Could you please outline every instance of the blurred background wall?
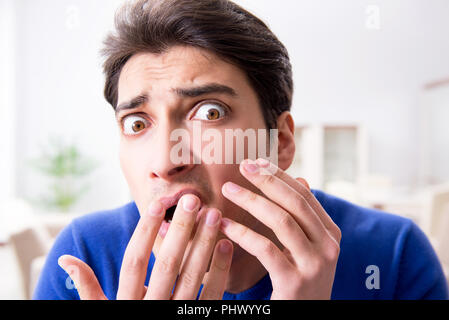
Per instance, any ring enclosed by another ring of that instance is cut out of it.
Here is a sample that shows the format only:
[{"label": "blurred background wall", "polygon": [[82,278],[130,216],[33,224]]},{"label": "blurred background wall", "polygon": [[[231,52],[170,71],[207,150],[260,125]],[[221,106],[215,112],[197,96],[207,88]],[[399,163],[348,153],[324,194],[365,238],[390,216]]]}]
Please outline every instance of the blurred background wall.
[{"label": "blurred background wall", "polygon": [[[10,67],[13,78],[13,113],[14,118],[13,148],[14,158],[9,171],[13,172],[14,189],[13,194],[19,197],[28,198],[35,198],[41,190],[42,180],[29,165],[29,160],[38,156],[41,147],[46,144],[50,136],[58,136],[68,141],[75,141],[84,152],[97,160],[101,165],[92,178],[92,192],[88,193],[78,205],[78,210],[87,211],[109,208],[119,205],[129,197],[121,176],[117,160],[117,132],[112,109],[103,98],[103,76],[101,70],[101,61],[98,53],[105,33],[112,25],[114,12],[120,1],[27,1],[9,1],[14,11],[14,16],[8,29],[16,35],[10,39],[13,43],[2,43],[2,48],[7,47],[12,52],[13,62],[5,61]],[[9,122],[6,118],[1,121]]]}]

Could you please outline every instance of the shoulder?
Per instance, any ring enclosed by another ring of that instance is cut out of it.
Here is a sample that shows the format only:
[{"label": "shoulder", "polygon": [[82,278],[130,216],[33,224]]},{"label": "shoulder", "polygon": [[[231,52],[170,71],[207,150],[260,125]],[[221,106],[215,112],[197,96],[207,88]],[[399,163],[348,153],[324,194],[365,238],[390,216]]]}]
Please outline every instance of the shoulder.
[{"label": "shoulder", "polygon": [[73,220],[68,227],[71,232],[72,242],[78,253],[79,258],[94,268],[104,268],[104,260],[116,267],[120,265],[122,256],[138,222],[140,216],[134,201],[118,208],[91,213]]},{"label": "shoulder", "polygon": [[[340,246],[342,259],[353,260],[365,264],[371,264],[382,265],[384,269],[388,269],[401,258],[401,254],[409,239],[412,231],[418,228],[412,220],[401,216],[366,207],[361,206],[318,190],[312,190],[315,196],[335,223],[340,228],[342,235]],[[421,241],[427,239],[420,237]],[[351,262],[355,267],[356,263]]]},{"label": "shoulder", "polygon": [[82,237],[86,241],[103,242],[112,239],[118,240],[124,238],[130,238],[130,237],[136,226],[139,219],[139,213],[134,201],[118,208],[94,212],[74,219],[69,226],[71,229],[74,237]]},{"label": "shoulder", "polygon": [[391,240],[400,236],[404,236],[412,229],[417,227],[412,220],[398,215],[371,208],[367,208],[350,202],[318,190],[312,190],[312,192],[325,210],[342,231],[342,233],[363,238],[379,238],[385,240]]},{"label": "shoulder", "polygon": [[[339,227],[342,233],[341,248],[336,277],[336,296],[343,296],[355,294],[359,297],[391,299],[422,299],[426,298],[447,299],[447,292],[446,281],[438,258],[428,239],[421,229],[410,219],[394,214],[360,206],[318,190],[312,190],[312,192],[328,214]],[[379,290],[367,290],[365,281],[367,276],[367,268],[374,265],[381,272]]]}]

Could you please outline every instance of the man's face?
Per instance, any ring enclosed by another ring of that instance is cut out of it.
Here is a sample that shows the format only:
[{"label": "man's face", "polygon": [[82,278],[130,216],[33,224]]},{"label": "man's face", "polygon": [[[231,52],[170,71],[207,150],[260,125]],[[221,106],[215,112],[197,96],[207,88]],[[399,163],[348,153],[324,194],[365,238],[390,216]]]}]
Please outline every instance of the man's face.
[{"label": "man's face", "polygon": [[[198,195],[204,207],[218,208],[223,215],[253,228],[257,231],[257,222],[252,216],[226,199],[221,192],[223,184],[228,181],[232,181],[251,190],[257,191],[239,172],[239,163],[228,164],[220,163],[207,164],[203,161],[199,164],[194,164],[193,157],[198,152],[193,145],[205,147],[211,142],[202,140],[200,136],[194,134],[194,123],[202,125],[200,130],[215,129],[225,138],[225,129],[266,129],[265,123],[256,95],[243,72],[235,66],[206,51],[192,47],[176,46],[161,54],[142,53],[133,56],[124,66],[119,79],[117,118],[121,130],[120,141],[120,161],[123,172],[140,213],[144,213],[153,199],[158,199],[170,204],[170,198],[183,191],[192,192]],[[173,147],[179,144],[179,140],[171,141],[170,136],[175,129],[184,129],[190,136],[190,163],[179,164],[173,163]],[[159,235],[153,250],[156,254],[162,240]],[[223,144],[223,160],[226,151]]]}]

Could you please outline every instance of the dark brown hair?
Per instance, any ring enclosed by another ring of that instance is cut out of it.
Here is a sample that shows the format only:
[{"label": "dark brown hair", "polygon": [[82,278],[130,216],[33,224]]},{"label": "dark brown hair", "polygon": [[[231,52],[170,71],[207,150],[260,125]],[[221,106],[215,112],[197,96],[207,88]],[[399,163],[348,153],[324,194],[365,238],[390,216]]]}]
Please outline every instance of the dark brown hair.
[{"label": "dark brown hair", "polygon": [[104,47],[101,52],[105,59],[103,67],[106,78],[104,93],[106,100],[116,109],[118,94],[118,80],[123,66],[134,54],[143,52],[162,53],[174,45],[187,45],[207,50],[238,67],[245,72],[251,85],[258,97],[267,128],[276,128],[277,117],[283,112],[291,109],[293,86],[291,66],[286,48],[260,19],[229,0],[139,0],[125,4],[115,15],[115,32],[109,34],[104,42]]}]

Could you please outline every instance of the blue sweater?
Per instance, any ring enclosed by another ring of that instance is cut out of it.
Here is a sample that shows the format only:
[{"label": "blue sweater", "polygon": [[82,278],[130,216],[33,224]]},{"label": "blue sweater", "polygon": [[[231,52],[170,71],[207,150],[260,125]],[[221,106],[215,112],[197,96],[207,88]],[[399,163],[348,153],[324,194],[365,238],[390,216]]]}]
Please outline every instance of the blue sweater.
[{"label": "blue sweater", "polygon": [[[332,291],[332,299],[448,299],[447,283],[436,255],[424,233],[409,219],[371,209],[364,208],[317,190],[311,190],[315,196],[342,232],[341,248]],[[127,245],[140,217],[136,204],[132,202],[118,209],[90,214],[76,219],[61,232],[49,254],[34,293],[33,299],[79,299],[78,293],[65,272],[58,266],[57,261],[61,255],[68,254],[75,256],[86,262],[94,271],[106,296],[110,299],[116,299],[121,262]],[[253,287],[238,294],[225,293],[223,299],[249,300],[269,299],[272,291],[271,281],[268,274]],[[146,281],[147,285],[155,259],[151,253]]]}]

